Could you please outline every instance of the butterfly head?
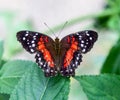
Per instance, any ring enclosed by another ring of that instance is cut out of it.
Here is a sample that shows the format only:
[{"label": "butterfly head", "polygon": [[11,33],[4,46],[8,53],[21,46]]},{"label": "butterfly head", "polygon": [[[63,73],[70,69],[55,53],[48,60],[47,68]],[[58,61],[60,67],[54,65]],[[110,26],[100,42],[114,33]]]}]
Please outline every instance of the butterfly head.
[{"label": "butterfly head", "polygon": [[59,43],[59,38],[57,36],[55,39],[56,44],[57,43]]}]

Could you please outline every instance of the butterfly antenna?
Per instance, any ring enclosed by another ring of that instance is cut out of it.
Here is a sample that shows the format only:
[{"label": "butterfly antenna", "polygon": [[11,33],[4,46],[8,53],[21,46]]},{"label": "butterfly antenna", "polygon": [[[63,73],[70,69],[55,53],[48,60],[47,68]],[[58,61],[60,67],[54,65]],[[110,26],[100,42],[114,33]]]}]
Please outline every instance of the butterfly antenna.
[{"label": "butterfly antenna", "polygon": [[57,37],[52,29],[45,23],[44,24],[52,33],[55,37]]},{"label": "butterfly antenna", "polygon": [[68,21],[66,21],[60,31],[58,35],[58,38],[65,27],[67,25]]}]

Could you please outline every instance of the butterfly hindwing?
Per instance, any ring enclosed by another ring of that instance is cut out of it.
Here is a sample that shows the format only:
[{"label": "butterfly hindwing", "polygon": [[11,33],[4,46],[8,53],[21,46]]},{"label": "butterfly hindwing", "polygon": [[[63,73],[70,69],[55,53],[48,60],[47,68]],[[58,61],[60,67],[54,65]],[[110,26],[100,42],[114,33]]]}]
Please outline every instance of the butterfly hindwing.
[{"label": "butterfly hindwing", "polygon": [[36,62],[39,66],[44,72],[45,76],[54,76],[58,73],[57,72],[55,68],[54,59],[52,57],[51,52],[47,49],[52,48],[52,46],[54,43],[54,41],[48,36],[41,33],[29,31],[21,31],[17,33],[17,37],[18,41],[22,44],[23,48],[28,51],[28,52],[32,54],[32,53],[36,53],[35,57],[36,61]]},{"label": "butterfly hindwing", "polygon": [[[36,62],[38,65],[43,71],[46,77],[55,76],[57,75],[57,71],[55,65],[51,67],[48,61],[46,61],[46,60],[43,53],[39,52],[38,51],[35,57],[36,61]],[[51,63],[51,62],[50,61],[50,63]]]},{"label": "butterfly hindwing", "polygon": [[62,48],[66,48],[66,50],[64,50],[64,57],[61,68],[61,71],[60,71],[63,76],[74,76],[75,74],[75,70],[78,66],[78,64],[79,66],[81,61],[82,63],[82,53],[87,53],[92,48],[94,43],[97,39],[97,37],[98,37],[96,32],[95,31],[88,30],[84,31],[78,32],[68,35],[61,40]]}]

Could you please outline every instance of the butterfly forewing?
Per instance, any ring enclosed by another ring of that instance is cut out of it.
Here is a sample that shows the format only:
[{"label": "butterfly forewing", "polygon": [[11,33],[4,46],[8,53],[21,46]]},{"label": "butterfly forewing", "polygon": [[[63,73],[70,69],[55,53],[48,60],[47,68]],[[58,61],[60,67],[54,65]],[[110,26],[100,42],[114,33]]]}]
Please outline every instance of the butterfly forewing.
[{"label": "butterfly forewing", "polygon": [[96,32],[91,30],[87,30],[85,31],[81,31],[74,34],[74,36],[78,42],[78,47],[80,47],[82,53],[86,53],[91,50],[91,49],[93,46],[95,41],[97,40],[98,36]]},{"label": "butterfly forewing", "polygon": [[23,48],[24,48],[30,53],[35,53],[36,52],[37,42],[39,41],[40,35],[40,34],[29,31],[21,31],[17,33],[17,37],[18,41],[22,44]]},{"label": "butterfly forewing", "polygon": [[17,33],[17,37],[18,41],[22,44],[23,48],[27,50],[30,53],[36,53],[35,57],[36,61],[36,63],[40,66],[38,67],[42,68],[45,74],[45,76],[55,76],[57,73],[54,62],[54,60],[50,51],[49,50],[49,49],[53,48],[54,41],[49,37],[48,36],[41,33],[29,31],[21,31]]},{"label": "butterfly forewing", "polygon": [[65,48],[67,49],[63,51],[64,53],[64,57],[61,68],[61,71],[60,71],[63,76],[74,76],[75,74],[75,70],[78,66],[78,64],[79,66],[81,61],[82,63],[82,53],[87,53],[92,48],[94,43],[97,39],[97,37],[98,37],[96,32],[95,31],[87,30],[85,31],[78,32],[65,36],[61,41],[62,49]]}]

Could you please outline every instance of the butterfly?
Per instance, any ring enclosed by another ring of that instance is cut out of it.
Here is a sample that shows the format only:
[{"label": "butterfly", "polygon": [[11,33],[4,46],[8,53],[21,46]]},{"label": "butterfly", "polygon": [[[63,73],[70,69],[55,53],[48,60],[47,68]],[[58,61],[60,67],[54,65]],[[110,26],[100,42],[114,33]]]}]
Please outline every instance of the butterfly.
[{"label": "butterfly", "polygon": [[71,76],[75,76],[75,69],[79,66],[82,61],[82,54],[84,54],[91,50],[91,49],[96,41],[98,37],[98,36],[97,32],[91,30],[87,30],[73,33],[66,36],[60,40],[59,39],[57,36],[55,40],[54,40],[50,37],[42,33],[41,33],[26,30],[20,31],[17,34],[17,39],[22,45],[25,50],[32,54],[35,54],[36,63],[37,63],[39,67],[43,70],[45,76],[48,77],[56,76],[56,75],[60,74],[63,76],[69,77]]}]

